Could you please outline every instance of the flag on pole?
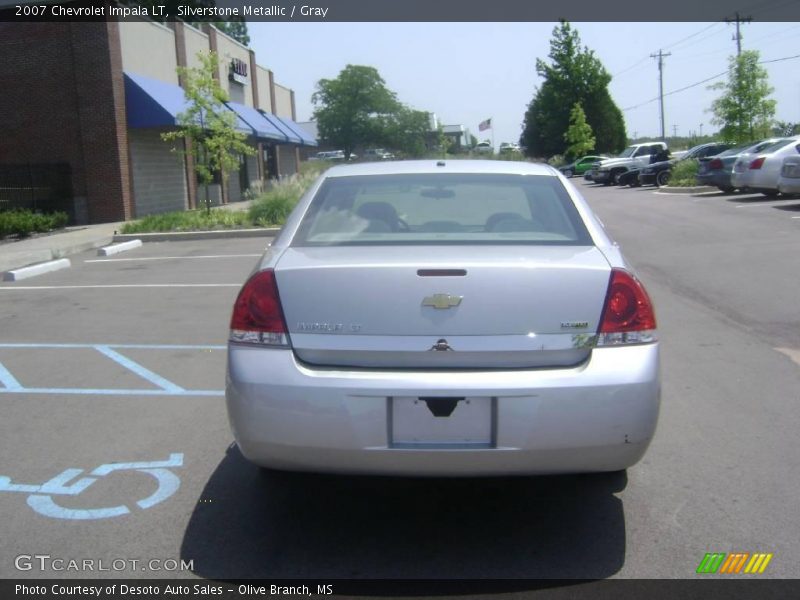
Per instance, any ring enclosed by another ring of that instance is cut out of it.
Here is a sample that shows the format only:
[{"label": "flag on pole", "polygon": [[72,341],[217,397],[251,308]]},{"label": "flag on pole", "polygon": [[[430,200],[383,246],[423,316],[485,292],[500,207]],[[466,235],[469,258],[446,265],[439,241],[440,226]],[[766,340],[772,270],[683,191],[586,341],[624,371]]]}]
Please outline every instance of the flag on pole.
[{"label": "flag on pole", "polygon": [[481,122],[478,127],[480,132],[481,131],[486,131],[484,130],[489,129],[492,127],[491,118],[490,118]]}]

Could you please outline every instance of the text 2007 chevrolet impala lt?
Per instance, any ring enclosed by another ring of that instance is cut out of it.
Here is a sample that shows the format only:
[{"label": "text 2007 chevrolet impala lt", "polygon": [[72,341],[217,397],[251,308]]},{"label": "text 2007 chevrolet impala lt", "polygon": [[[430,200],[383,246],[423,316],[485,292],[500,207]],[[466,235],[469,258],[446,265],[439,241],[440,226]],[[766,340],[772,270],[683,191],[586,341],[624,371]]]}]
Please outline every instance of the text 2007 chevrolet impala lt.
[{"label": "text 2007 chevrolet impala lt", "polygon": [[236,441],[246,459],[267,468],[323,472],[446,476],[532,474],[619,471],[638,462],[655,432],[660,400],[659,349],[654,311],[647,293],[576,189],[550,166],[518,162],[430,160],[337,166],[325,172],[304,196],[238,296],[231,317],[226,392],[228,413]]}]

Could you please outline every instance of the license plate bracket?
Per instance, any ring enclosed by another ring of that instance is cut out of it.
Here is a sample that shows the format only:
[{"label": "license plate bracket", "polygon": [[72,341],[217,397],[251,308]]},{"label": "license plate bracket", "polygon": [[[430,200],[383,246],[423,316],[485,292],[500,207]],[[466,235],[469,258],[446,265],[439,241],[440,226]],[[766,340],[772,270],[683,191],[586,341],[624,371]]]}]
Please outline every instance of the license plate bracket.
[{"label": "license plate bracket", "polygon": [[426,396],[422,397],[387,397],[387,423],[389,447],[412,449],[472,449],[495,448],[497,437],[497,397],[439,397]]}]

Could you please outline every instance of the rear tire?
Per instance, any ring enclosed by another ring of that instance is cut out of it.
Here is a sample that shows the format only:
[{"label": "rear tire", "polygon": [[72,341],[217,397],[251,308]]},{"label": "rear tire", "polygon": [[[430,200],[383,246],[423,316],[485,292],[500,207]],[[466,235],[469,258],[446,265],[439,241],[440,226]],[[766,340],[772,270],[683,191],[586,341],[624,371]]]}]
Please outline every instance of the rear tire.
[{"label": "rear tire", "polygon": [[660,187],[666,186],[669,182],[671,175],[669,171],[662,171],[657,174],[656,179],[656,185]]},{"label": "rear tire", "polygon": [[730,194],[734,193],[735,189],[736,188],[730,187],[718,187],[718,189],[724,193],[729,194]]},{"label": "rear tire", "polygon": [[763,192],[763,195],[767,198],[771,199],[775,199],[779,196],[779,192],[775,191],[774,192],[770,191],[772,192]]},{"label": "rear tire", "polygon": [[616,171],[611,174],[611,178],[614,185],[619,185],[619,180],[620,176],[625,172],[623,171]]}]

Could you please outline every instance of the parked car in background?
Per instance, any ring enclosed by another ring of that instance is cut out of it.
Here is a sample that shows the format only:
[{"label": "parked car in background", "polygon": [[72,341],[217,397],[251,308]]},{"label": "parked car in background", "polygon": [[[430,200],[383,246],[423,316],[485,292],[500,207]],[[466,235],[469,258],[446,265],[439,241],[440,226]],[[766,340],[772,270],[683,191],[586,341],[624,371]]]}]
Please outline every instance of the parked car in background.
[{"label": "parked car in background", "polygon": [[517,161],[429,160],[364,163],[332,167],[303,196],[235,299],[230,325],[226,386],[227,411],[236,442],[245,458],[262,467],[304,471],[421,476],[489,476],[620,471],[640,461],[654,435],[660,404],[659,346],[654,309],[644,287],[579,192],[548,166]]},{"label": "parked car in background", "polygon": [[800,149],[798,154],[786,156],[783,161],[782,168],[778,180],[778,191],[783,194],[792,195],[800,194]]},{"label": "parked car in background", "polygon": [[640,185],[639,180],[639,175],[642,169],[636,168],[628,170],[617,177],[617,184],[620,186],[638,187]]},{"label": "parked car in background", "polygon": [[[343,150],[334,150],[332,151],[322,151],[317,153],[312,157],[309,158],[309,160],[316,160],[339,161],[345,161],[345,154]],[[356,159],[359,157],[357,155],[351,153],[350,158],[351,161]]]},{"label": "parked car in background", "polygon": [[391,160],[395,158],[394,154],[384,149],[380,148],[374,149],[367,149],[364,151],[363,160]]},{"label": "parked car in background", "polygon": [[769,138],[771,139],[750,142],[733,147],[715,156],[698,159],[698,171],[696,180],[699,185],[707,185],[716,187],[726,193],[731,193],[736,189],[731,182],[731,177],[733,166],[739,156],[746,152],[757,152],[779,140],[781,138]]},{"label": "parked car in background", "polygon": [[494,150],[490,142],[479,142],[474,148],[474,152],[480,154],[493,154]]},{"label": "parked car in background", "polygon": [[782,167],[784,158],[797,153],[797,149],[800,145],[800,136],[794,136],[790,138],[783,138],[757,152],[747,152],[740,155],[734,164],[731,180],[733,186],[746,191],[759,192],[769,197],[775,197],[779,194],[778,185],[778,180]]},{"label": "parked car in background", "polygon": [[680,161],[693,159],[697,160],[711,156],[714,156],[730,148],[732,144],[720,142],[712,142],[698,145],[681,154],[680,157],[673,157],[671,160],[655,162],[643,168],[638,177],[639,185],[651,185],[664,186],[669,182],[672,168]]},{"label": "parked car in background", "polygon": [[593,181],[606,185],[617,184],[619,176],[632,169],[640,169],[651,163],[651,156],[661,153],[668,153],[666,142],[647,142],[630,146],[616,157],[593,163]]},{"label": "parked car in background", "polygon": [[591,155],[582,157],[567,165],[558,168],[565,177],[571,178],[574,175],[582,175],[592,168],[592,163],[608,159],[608,157],[600,155],[597,156]]},{"label": "parked car in background", "polygon": [[521,150],[518,144],[514,143],[502,142],[499,147],[499,154],[520,154]]}]

